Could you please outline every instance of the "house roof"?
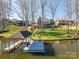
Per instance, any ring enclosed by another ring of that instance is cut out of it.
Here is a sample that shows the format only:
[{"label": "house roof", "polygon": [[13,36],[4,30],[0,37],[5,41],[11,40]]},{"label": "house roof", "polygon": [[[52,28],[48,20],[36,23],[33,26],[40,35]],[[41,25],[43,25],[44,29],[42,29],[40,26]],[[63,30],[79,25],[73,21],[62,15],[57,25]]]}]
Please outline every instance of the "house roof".
[{"label": "house roof", "polygon": [[26,38],[32,34],[31,32],[27,31],[19,31],[15,33],[8,38]]}]

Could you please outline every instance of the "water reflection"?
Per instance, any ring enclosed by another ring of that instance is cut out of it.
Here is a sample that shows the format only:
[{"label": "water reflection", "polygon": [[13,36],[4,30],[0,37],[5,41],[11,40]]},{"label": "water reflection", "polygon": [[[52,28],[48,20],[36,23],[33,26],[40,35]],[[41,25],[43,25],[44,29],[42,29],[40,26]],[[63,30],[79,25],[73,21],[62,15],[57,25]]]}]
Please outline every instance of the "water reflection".
[{"label": "water reflection", "polygon": [[[13,51],[9,53],[7,52],[6,54],[5,52],[1,53],[0,59],[23,59],[21,58],[28,59],[26,58],[30,59],[34,58],[35,59],[44,59],[42,58],[49,59],[53,59],[51,58],[55,59],[59,58],[57,59],[64,59],[62,58],[69,59],[67,58],[71,59],[75,59],[79,58],[78,56],[79,54],[79,40],[63,40],[61,41],[44,41],[45,49],[45,53],[23,53],[25,52],[21,51],[21,48],[16,49]],[[15,42],[17,41],[12,42],[11,40],[10,42],[8,41],[5,42],[9,42],[9,44],[12,44]],[[8,44],[4,43],[3,42],[2,46],[7,46]],[[1,45],[0,44],[0,46],[1,46]]]}]

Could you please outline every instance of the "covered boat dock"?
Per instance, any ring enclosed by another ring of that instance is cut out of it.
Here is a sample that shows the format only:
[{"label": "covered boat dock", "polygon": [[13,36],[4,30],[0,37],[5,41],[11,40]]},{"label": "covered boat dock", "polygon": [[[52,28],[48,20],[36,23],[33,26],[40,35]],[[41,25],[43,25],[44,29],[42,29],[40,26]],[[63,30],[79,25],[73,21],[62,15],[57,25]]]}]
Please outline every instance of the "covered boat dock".
[{"label": "covered boat dock", "polygon": [[[18,32],[10,36],[10,38],[18,38],[22,38],[22,40],[20,40],[11,45],[10,45],[5,48],[4,47],[4,51],[9,51],[7,52],[11,51],[14,51],[14,49],[20,49],[24,51],[22,52],[45,52],[44,47],[44,42],[42,41],[38,41],[32,40],[30,36],[31,36],[32,33],[28,31],[21,31],[19,32]],[[23,48],[18,48],[21,47]],[[15,40],[16,39],[14,39],[14,40]],[[8,43],[9,43],[9,42],[8,41]]]}]

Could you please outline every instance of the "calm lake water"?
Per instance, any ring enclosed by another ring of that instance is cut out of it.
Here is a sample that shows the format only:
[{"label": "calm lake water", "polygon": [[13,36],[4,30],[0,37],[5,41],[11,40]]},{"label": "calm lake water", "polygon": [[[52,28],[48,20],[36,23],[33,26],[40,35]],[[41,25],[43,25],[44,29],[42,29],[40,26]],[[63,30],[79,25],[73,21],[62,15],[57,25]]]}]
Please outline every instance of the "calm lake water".
[{"label": "calm lake water", "polygon": [[67,59],[79,59],[78,55],[79,57],[79,42],[77,41],[60,41],[60,43],[54,42],[56,41],[52,42],[51,41],[49,42],[45,42],[45,51],[47,52],[43,53],[26,53],[28,52],[24,53],[19,50],[19,48],[16,50],[10,53],[3,53],[5,52],[1,53],[0,54],[0,59],[64,59],[62,58]]}]

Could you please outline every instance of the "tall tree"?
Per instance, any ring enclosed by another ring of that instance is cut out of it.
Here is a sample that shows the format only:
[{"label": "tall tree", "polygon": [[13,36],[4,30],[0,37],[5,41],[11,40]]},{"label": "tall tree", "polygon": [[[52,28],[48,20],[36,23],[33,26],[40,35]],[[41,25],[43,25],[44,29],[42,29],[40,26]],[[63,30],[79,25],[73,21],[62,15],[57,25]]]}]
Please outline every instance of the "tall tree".
[{"label": "tall tree", "polygon": [[75,8],[76,20],[76,35],[78,32],[78,24],[79,12],[79,0],[75,0]]},{"label": "tall tree", "polygon": [[12,0],[0,0],[0,17],[1,21],[0,19],[1,25],[1,31],[4,31],[2,30],[6,28],[4,27],[8,27],[7,24],[9,23],[5,23],[8,21],[5,19],[9,19],[10,14],[11,16],[12,8]]},{"label": "tall tree", "polygon": [[53,23],[55,15],[58,7],[61,1],[59,0],[50,0],[49,5],[50,10],[52,17],[52,29],[54,25],[54,21]]},{"label": "tall tree", "polygon": [[70,25],[70,21],[72,18],[72,0],[66,0],[66,4],[65,7],[66,5],[65,11],[68,23],[68,31],[67,32],[69,33],[70,28],[69,30]]},{"label": "tall tree", "polygon": [[37,9],[36,4],[36,0],[31,0],[31,12],[32,24],[32,33],[34,30],[34,26],[36,13],[37,11],[36,12]]},{"label": "tall tree", "polygon": [[17,6],[17,10],[15,7],[15,9],[20,19],[21,18],[23,21],[24,23],[26,20],[26,30],[28,30],[28,26],[29,18],[29,0],[17,0],[16,3],[18,7]]},{"label": "tall tree", "polygon": [[41,25],[40,23],[41,27],[42,28],[43,28],[44,16],[45,11],[45,7],[47,4],[48,0],[40,0],[41,10]]}]

